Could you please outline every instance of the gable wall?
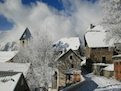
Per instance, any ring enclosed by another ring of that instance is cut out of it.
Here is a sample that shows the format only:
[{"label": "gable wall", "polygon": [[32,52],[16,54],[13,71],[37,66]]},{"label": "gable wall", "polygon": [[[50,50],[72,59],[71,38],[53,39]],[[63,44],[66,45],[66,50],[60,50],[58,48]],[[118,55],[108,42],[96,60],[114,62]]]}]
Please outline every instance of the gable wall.
[{"label": "gable wall", "polygon": [[15,91],[30,91],[30,90],[25,79],[23,75],[22,74],[14,90]]}]

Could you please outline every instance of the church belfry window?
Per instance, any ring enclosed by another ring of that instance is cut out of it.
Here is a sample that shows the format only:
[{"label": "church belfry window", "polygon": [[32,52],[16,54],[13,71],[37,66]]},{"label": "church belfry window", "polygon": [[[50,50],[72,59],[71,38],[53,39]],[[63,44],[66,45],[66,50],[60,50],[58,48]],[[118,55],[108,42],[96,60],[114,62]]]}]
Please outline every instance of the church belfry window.
[{"label": "church belfry window", "polygon": [[22,43],[24,44],[25,43],[23,39]]}]

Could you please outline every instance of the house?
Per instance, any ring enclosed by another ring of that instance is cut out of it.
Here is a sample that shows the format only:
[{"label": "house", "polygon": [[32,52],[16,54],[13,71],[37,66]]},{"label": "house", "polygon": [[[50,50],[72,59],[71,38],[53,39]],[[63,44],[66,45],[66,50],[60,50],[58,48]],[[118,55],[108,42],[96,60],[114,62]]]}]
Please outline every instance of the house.
[{"label": "house", "polygon": [[112,64],[98,63],[94,63],[93,66],[93,71],[94,75],[103,76],[109,78],[114,76],[114,65]]},{"label": "house", "polygon": [[113,50],[113,44],[111,42],[107,41],[106,40],[106,34],[109,32],[105,30],[99,25],[97,26],[96,26],[92,28],[89,29],[86,33],[84,37],[85,45],[85,52],[86,58],[95,63],[114,63],[112,62]]},{"label": "house", "polygon": [[16,72],[12,72],[4,71],[5,72],[0,72],[0,91],[30,91],[30,90],[25,79],[23,74],[21,73]]},{"label": "house", "polygon": [[66,77],[66,71],[73,68],[80,70],[81,66],[80,68],[81,62],[82,60],[80,56],[79,56],[71,49],[70,48],[67,52],[63,53],[57,58],[55,62],[57,62],[57,66],[59,74],[58,73],[59,78],[58,76],[59,80],[59,86],[65,86],[66,84],[65,85]]},{"label": "house", "polygon": [[103,68],[103,76],[109,78],[114,76],[114,64],[109,64],[107,67]]},{"label": "house", "polygon": [[0,74],[2,72],[6,72],[7,70],[8,74],[12,72],[12,73],[16,72],[21,73],[23,74],[26,80],[28,85],[31,90],[35,89],[36,86],[37,85],[32,83],[36,83],[36,77],[34,77],[34,73],[32,68],[31,67],[30,63],[12,63],[8,62],[4,63],[5,62],[0,62]]},{"label": "house", "polygon": [[32,36],[30,31],[27,27],[24,32],[20,38],[19,41],[20,39],[20,43],[23,47],[26,46],[32,37]]},{"label": "house", "polygon": [[74,51],[75,53],[76,51],[76,55],[77,53],[80,57],[81,53],[81,43],[80,45],[81,41],[79,37],[70,37],[68,38],[62,38],[53,44],[53,48],[54,47],[57,53],[58,51],[61,55],[63,52],[66,52],[70,50],[70,49]]},{"label": "house", "polygon": [[17,55],[18,51],[0,51],[0,62],[12,62],[13,58]]},{"label": "house", "polygon": [[93,73],[96,75],[103,76],[103,68],[107,67],[109,64],[101,63],[93,63]]},{"label": "house", "polygon": [[121,81],[121,54],[117,55],[116,55],[112,57],[112,58],[114,62],[114,75],[117,80]]}]

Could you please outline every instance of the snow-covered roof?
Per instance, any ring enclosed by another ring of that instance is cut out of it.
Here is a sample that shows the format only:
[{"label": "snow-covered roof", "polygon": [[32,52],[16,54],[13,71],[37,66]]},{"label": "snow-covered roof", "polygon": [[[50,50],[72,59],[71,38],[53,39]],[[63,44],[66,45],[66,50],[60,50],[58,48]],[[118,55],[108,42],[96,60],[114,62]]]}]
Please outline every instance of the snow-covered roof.
[{"label": "snow-covered roof", "polygon": [[58,44],[60,42],[64,43],[63,44],[63,45],[67,44],[68,45],[66,49],[67,50],[71,49],[74,50],[78,50],[80,46],[80,41],[79,37],[72,37],[68,38],[63,38],[59,40],[55,43],[53,44]]},{"label": "snow-covered roof", "polygon": [[121,62],[121,54],[116,55],[112,56],[113,61],[116,62]]},{"label": "snow-covered roof", "polygon": [[114,71],[114,64],[111,64],[106,67],[102,69],[104,70],[109,71]]},{"label": "snow-covered roof", "polygon": [[104,32],[87,32],[85,35],[85,37],[88,47],[96,48],[97,47],[109,47],[109,44],[105,42],[107,41],[105,40],[106,38],[106,33]]},{"label": "snow-covered roof", "polygon": [[121,54],[117,55],[115,55],[111,58],[121,58]]},{"label": "snow-covered roof", "polygon": [[0,62],[0,71],[4,71],[15,72],[22,72],[24,75],[25,77],[30,67],[30,63],[6,63]]},{"label": "snow-covered roof", "polygon": [[[87,74],[86,77],[88,77],[98,85],[99,86],[92,90],[95,91],[120,91],[121,87],[121,82],[120,82],[113,78],[107,78],[103,76],[99,76],[93,75],[93,73],[89,74]],[[89,88],[90,86],[90,89],[95,87],[95,86],[93,83],[92,85],[90,81],[91,86],[90,84]]]},{"label": "snow-covered roof", "polygon": [[15,88],[18,82],[21,75],[21,73],[17,73],[19,74],[16,74],[12,76],[0,77],[0,91],[14,91]]},{"label": "snow-covered roof", "polygon": [[18,52],[19,51],[0,51],[0,62],[6,62],[11,60]]},{"label": "snow-covered roof", "polygon": [[93,65],[104,66],[108,66],[110,64],[100,63],[93,63]]},{"label": "snow-covered roof", "polygon": [[95,28],[91,29],[88,31],[87,32],[85,35],[85,37],[88,47],[96,48],[99,47],[108,47],[112,46],[112,44],[108,42],[106,42],[106,35],[108,32],[104,30],[101,26],[96,26],[98,27],[93,27]]}]

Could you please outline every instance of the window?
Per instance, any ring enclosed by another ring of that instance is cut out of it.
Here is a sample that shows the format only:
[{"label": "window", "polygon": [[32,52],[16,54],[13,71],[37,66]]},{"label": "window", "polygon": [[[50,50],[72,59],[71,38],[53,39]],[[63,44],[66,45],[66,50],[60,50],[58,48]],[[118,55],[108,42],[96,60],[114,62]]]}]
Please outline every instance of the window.
[{"label": "window", "polygon": [[70,56],[71,61],[72,60],[72,56]]},{"label": "window", "polygon": [[106,63],[106,57],[102,57],[102,63]]},{"label": "window", "polygon": [[71,80],[71,75],[67,75],[67,79],[70,80]]},{"label": "window", "polygon": [[22,42],[24,45],[24,40]]},{"label": "window", "polygon": [[55,80],[57,80],[57,73],[56,70],[54,76]]},{"label": "window", "polygon": [[71,64],[71,68],[74,68],[74,64]]}]

